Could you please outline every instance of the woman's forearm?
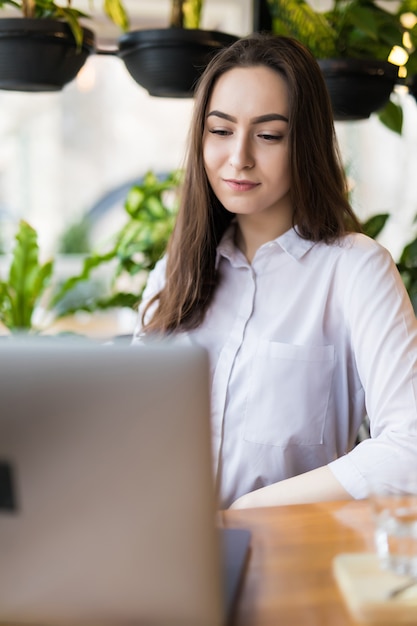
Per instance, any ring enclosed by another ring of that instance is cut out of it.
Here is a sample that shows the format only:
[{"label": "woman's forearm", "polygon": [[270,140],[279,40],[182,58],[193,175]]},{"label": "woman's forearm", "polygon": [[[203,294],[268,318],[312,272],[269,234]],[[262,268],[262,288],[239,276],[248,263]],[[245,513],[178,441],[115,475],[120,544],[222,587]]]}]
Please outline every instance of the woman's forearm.
[{"label": "woman's forearm", "polygon": [[305,473],[273,484],[254,491],[239,498],[232,504],[231,508],[249,508],[318,502],[322,501],[352,499],[351,495],[345,490],[327,466],[324,466]]}]

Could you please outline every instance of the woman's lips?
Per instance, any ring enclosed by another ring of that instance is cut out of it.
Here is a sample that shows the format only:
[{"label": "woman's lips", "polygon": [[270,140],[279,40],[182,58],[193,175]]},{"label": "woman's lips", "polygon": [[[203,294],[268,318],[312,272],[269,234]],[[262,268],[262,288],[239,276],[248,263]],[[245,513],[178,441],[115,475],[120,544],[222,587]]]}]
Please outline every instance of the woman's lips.
[{"label": "woman's lips", "polygon": [[234,191],[238,191],[243,192],[250,191],[259,185],[259,183],[255,183],[250,181],[245,180],[229,179],[224,179],[224,181],[228,186],[230,188]]}]

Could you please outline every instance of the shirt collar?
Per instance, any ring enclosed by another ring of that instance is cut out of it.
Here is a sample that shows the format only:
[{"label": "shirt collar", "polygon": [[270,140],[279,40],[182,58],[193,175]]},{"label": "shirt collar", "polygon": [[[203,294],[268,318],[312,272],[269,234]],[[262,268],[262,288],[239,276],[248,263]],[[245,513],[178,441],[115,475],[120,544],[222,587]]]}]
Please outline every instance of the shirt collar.
[{"label": "shirt collar", "polygon": [[[315,245],[314,241],[308,240],[301,237],[297,232],[296,228],[292,228],[272,241],[265,245],[274,244],[295,260],[299,260]],[[236,261],[241,254],[234,243],[235,223],[232,223],[225,232],[217,248],[216,263],[216,269],[222,256],[232,261]]]}]

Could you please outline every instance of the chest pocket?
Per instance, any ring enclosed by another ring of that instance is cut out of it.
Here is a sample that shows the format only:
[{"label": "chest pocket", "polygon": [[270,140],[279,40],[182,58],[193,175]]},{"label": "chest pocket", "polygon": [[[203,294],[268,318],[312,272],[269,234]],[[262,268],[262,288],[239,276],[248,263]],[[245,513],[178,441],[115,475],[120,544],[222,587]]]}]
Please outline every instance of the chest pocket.
[{"label": "chest pocket", "polygon": [[334,349],[333,345],[323,346],[307,346],[291,345],[275,342],[261,341],[254,361],[247,399],[244,430],[244,440],[251,442],[277,446],[300,445],[320,445],[323,441],[323,434],[334,368]]}]

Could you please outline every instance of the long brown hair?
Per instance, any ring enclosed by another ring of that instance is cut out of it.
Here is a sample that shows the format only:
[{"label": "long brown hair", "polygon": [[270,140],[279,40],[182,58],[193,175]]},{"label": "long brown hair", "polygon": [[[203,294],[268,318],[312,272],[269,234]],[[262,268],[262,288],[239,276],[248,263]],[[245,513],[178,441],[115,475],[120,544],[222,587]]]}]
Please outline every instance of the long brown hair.
[{"label": "long brown hair", "polygon": [[203,136],[207,106],[217,79],[226,72],[237,67],[265,66],[278,72],[285,80],[288,87],[290,116],[289,129],[291,181],[291,197],[293,209],[293,220],[301,237],[315,241],[333,241],[350,230],[361,230],[347,198],[347,186],[336,139],[330,100],[320,68],[312,55],[304,46],[294,39],[266,34],[256,34],[240,40],[218,53],[207,66],[196,89],[194,111],[190,129],[187,160],[178,217],[167,251],[166,284],[145,309],[144,320],[151,304],[156,306],[150,320],[144,324],[144,331],[164,333],[195,328],[200,324],[211,301],[217,282],[216,266],[216,249],[223,234],[233,218],[215,196],[208,182],[203,161]]}]

